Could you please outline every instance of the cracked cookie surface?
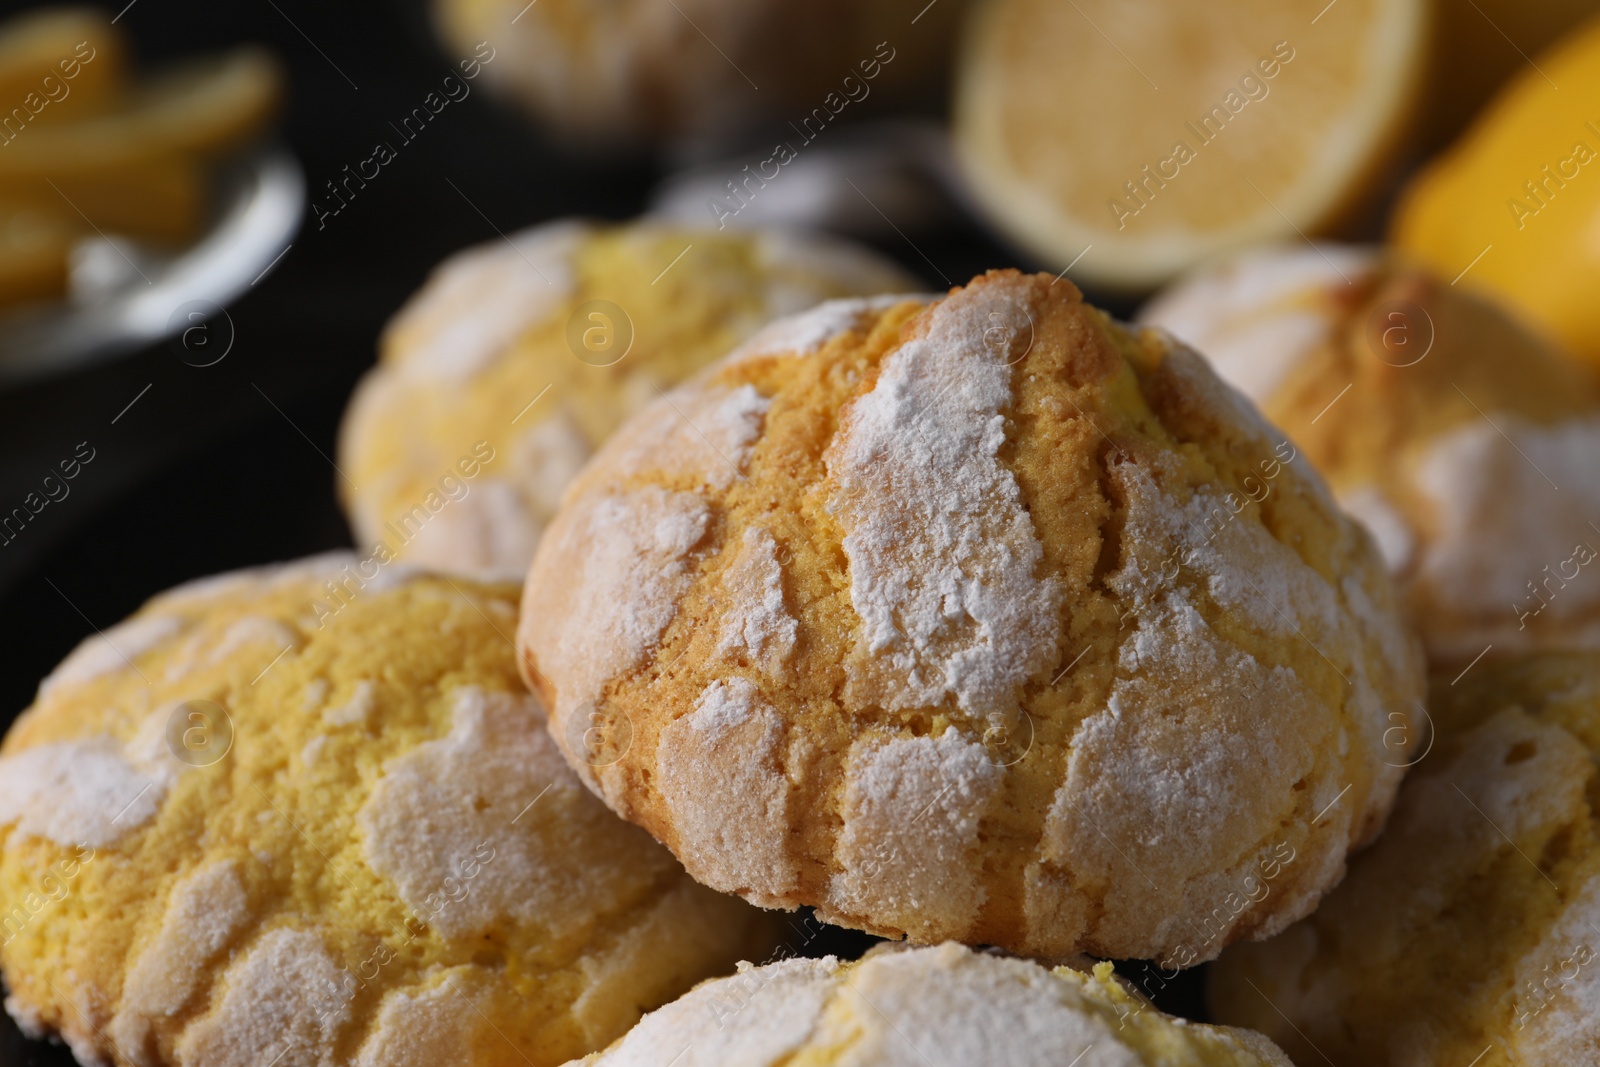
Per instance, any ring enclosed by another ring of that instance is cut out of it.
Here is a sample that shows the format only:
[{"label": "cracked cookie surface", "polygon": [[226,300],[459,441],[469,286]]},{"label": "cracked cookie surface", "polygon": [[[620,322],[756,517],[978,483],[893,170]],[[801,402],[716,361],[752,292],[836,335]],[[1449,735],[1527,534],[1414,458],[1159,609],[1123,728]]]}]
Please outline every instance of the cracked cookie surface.
[{"label": "cracked cookie surface", "polygon": [[914,289],[915,281],[872,252],[844,241],[776,230],[726,231],[648,221],[607,225],[566,218],[457,253],[444,261],[384,329],[378,365],[357,386],[340,429],[338,486],[359,545],[382,544],[399,559],[492,578],[521,577],[568,481],[623,419],[722,354],[773,318],[796,312],[830,298]]},{"label": "cracked cookie surface", "polygon": [[995,271],[938,300],[839,301],[776,324],[627,424],[574,482],[531,568],[519,636],[524,672],[550,706],[552,732],[575,769],[614,809],[670,846],[699,881],[768,907],[815,906],[826,920],[887,935],[993,944],[1024,954],[1158,958],[1183,967],[1214,956],[1228,940],[1269,934],[1305,914],[1342,873],[1345,853],[1380,828],[1406,757],[1386,749],[1386,729],[1408,721],[1422,688],[1419,649],[1402,626],[1377,552],[1287,442],[1193,353],[1152,331],[1134,334],[1085,304],[1068,282]]},{"label": "cracked cookie surface", "polygon": [[959,1067],[981,1063],[1005,1067],[1060,1067],[1081,1062],[1099,1067],[1290,1067],[1290,1061],[1264,1036],[1248,1031],[1188,1023],[1167,1016],[1127,992],[1111,974],[1111,964],[1099,964],[1092,975],[1061,967],[1050,970],[1028,961],[974,952],[953,942],[930,948],[875,950],[856,963],[842,963],[833,958],[785,960],[701,984],[691,993],[645,1017],[627,1036],[605,1051],[581,1061],[587,1067],[657,1067],[676,1053],[675,1067]]},{"label": "cracked cookie surface", "polygon": [[1600,552],[1600,531],[1592,523],[1600,508],[1600,379],[1492,301],[1368,246],[1330,246],[1327,250],[1283,247],[1256,248],[1197,271],[1145,305],[1141,321],[1170,331],[1207,354],[1222,377],[1243,392],[1291,437],[1328,481],[1342,507],[1372,531],[1431,660],[1464,665],[1493,646],[1493,656],[1600,647],[1600,581],[1583,572]]},{"label": "cracked cookie surface", "polygon": [[0,961],[9,991],[5,1006],[30,1035],[60,1034],[84,1064],[318,1067],[344,1065],[559,1063],[610,1042],[645,1011],[770,944],[769,921],[749,906],[694,884],[664,848],[610,814],[571,774],[544,727],[542,710],[518,677],[513,649],[517,586],[479,584],[337,554],[195,582],[159,596],[127,621],[87,640],[49,676],[0,749]]},{"label": "cracked cookie surface", "polygon": [[1212,971],[1213,1013],[1227,1022],[1262,1029],[1302,1063],[1327,1062],[1342,1067],[1408,1067],[1415,1064],[1477,1063],[1479,1067],[1600,1063],[1600,761],[1600,653],[1550,653],[1479,665],[1463,677],[1446,670],[1435,675],[1430,711],[1439,733],[1431,751],[1407,781],[1385,835],[1352,863],[1350,875],[1313,915],[1267,943],[1230,948]]}]

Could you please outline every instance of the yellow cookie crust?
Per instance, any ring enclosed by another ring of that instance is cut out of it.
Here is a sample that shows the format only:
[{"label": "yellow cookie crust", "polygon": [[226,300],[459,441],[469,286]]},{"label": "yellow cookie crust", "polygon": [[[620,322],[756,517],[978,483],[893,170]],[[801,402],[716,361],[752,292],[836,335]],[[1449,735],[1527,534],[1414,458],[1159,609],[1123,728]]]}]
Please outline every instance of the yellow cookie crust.
[{"label": "yellow cookie crust", "polygon": [[1374,532],[1432,659],[1464,665],[1493,644],[1495,656],[1546,649],[1600,647],[1600,578],[1583,572],[1600,553],[1600,468],[1600,381],[1499,307],[1472,292],[1372,248],[1330,245],[1318,250],[1287,246],[1255,250],[1201,271],[1165,292],[1141,313],[1141,322],[1167,329],[1208,355],[1221,375],[1262,407],[1325,475],[1342,505]]},{"label": "yellow cookie crust", "polygon": [[518,679],[512,645],[517,587],[446,579],[398,567],[363,572],[355,555],[337,554],[204,580],[161,595],[126,622],[88,639],[51,674],[0,750],[0,950],[10,1012],[28,1034],[62,1036],[82,1062],[120,1065],[555,1064],[610,1042],[645,1011],[771,944],[767,921],[750,907],[693,884],[665,850],[606,811],[570,773],[544,731],[542,710]]},{"label": "yellow cookie crust", "polygon": [[840,240],[779,232],[724,232],[643,221],[618,225],[562,219],[466,250],[446,260],[385,328],[379,363],[358,385],[340,431],[338,487],[359,546],[429,566],[499,578],[521,577],[567,482],[625,417],[721,355],[773,317],[799,311],[829,298],[915,289],[915,281],[872,253]]},{"label": "yellow cookie crust", "polygon": [[705,982],[684,997],[646,1016],[629,1034],[605,1051],[580,1061],[587,1067],[642,1067],[664,1063],[675,1053],[674,1067],[938,1067],[983,1063],[1004,1067],[1061,1067],[1080,1062],[1105,1067],[1292,1067],[1287,1057],[1260,1033],[1190,1023],[1167,1016],[1128,992],[1113,976],[1110,963],[1096,965],[1092,975],[1062,967],[1050,971],[1034,962],[975,952],[953,942],[930,948],[875,950],[859,962],[843,963],[834,958],[785,960],[757,968],[742,965],[739,975]]},{"label": "yellow cookie crust", "polygon": [[816,906],[827,921],[925,942],[953,939],[1057,958],[1077,951],[1196,964],[1238,937],[1267,935],[1306,913],[1341,874],[1346,851],[1379,830],[1401,775],[1404,752],[1385,749],[1386,728],[1407,723],[1422,692],[1421,660],[1373,546],[1288,443],[1191,353],[1154,332],[1131,333],[1085,304],[1069,283],[1001,270],[935,301],[842,301],[779,323],[627,424],[574,483],[531,568],[519,634],[525,673],[552,710],[551,729],[569,760],[612,808],[666,842],[700,881],[769,907]]},{"label": "yellow cookie crust", "polygon": [[1447,672],[1434,677],[1431,711],[1439,733],[1432,751],[1407,781],[1385,836],[1352,863],[1350,875],[1311,918],[1263,944],[1230,948],[1212,972],[1213,1013],[1226,1022],[1257,1027],[1278,1041],[1299,1063],[1330,1062],[1339,1067],[1387,1067],[1458,1063],[1489,1067],[1594,1063],[1600,1056],[1600,700],[1600,653],[1561,653],[1479,665],[1458,682]]}]

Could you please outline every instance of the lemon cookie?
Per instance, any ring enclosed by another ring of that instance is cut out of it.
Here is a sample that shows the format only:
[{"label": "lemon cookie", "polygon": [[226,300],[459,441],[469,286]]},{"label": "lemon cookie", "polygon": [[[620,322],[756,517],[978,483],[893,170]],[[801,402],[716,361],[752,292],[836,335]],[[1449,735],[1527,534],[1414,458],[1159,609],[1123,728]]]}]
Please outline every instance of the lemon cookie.
[{"label": "lemon cookie", "polygon": [[539,226],[458,254],[445,262],[389,324],[382,339],[380,362],[356,390],[340,434],[340,489],[359,544],[381,545],[398,558],[443,568],[520,578],[567,482],[623,418],[728,349],[770,319],[840,296],[914,289],[909,277],[868,251],[831,239],[777,232],[738,234],[654,224],[603,225],[566,221]]},{"label": "lemon cookie", "polygon": [[1287,441],[1189,351],[1153,331],[1135,335],[1084,303],[1069,282],[995,271],[938,300],[839,301],[778,323],[629,422],[576,480],[531,566],[519,635],[525,673],[552,709],[551,728],[570,761],[613,808],[666,842],[700,881],[770,907],[816,906],[826,920],[891,936],[988,943],[1026,954],[1161,958],[1181,967],[1213,956],[1229,939],[1270,934],[1308,911],[1341,874],[1346,851],[1380,828],[1406,757],[1385,750],[1385,729],[1407,721],[1422,689],[1420,660],[1376,551]]},{"label": "lemon cookie", "polygon": [[1371,850],[1354,860],[1348,877],[1312,917],[1267,943],[1230,949],[1212,972],[1214,1010],[1223,1020],[1267,1031],[1300,1063],[1328,1062],[1338,1067],[1407,1067],[1424,1064],[1525,1067],[1600,1063],[1600,706],[1600,653],[1547,653],[1475,668],[1455,683],[1453,671],[1436,676],[1432,711],[1440,732],[1433,751],[1406,782],[1387,832]]},{"label": "lemon cookie", "polygon": [[1496,655],[1539,648],[1600,645],[1600,567],[1589,566],[1600,554],[1600,467],[1600,388],[1593,377],[1490,303],[1419,269],[1386,259],[1375,249],[1329,246],[1254,251],[1196,274],[1153,301],[1140,321],[1165,327],[1206,354],[1216,368],[1290,435],[1328,480],[1341,504],[1374,533],[1432,658],[1468,662],[1492,644]]},{"label": "lemon cookie", "polygon": [[929,5],[926,0],[818,0],[798,4],[783,0],[545,0],[431,0],[434,20],[446,45],[460,54],[480,56],[486,84],[513,100],[563,141],[587,148],[738,138],[765,124],[800,149],[835,121],[890,103],[905,104],[934,88],[945,76],[962,0]]},{"label": "lemon cookie", "polygon": [[1188,1067],[1293,1067],[1273,1042],[1256,1032],[1189,1023],[1163,1014],[1126,990],[1103,962],[1090,975],[1063,966],[1050,971],[1030,961],[979,953],[948,941],[936,947],[873,952],[857,963],[843,963],[834,958],[786,960],[703,983],[684,997],[646,1016],[623,1040],[581,1062],[592,1067],[659,1067],[679,1052],[675,1067],[961,1067],[982,1063],[1005,1067],[1062,1067],[1080,1062],[1098,1067]]},{"label": "lemon cookie", "polygon": [[85,1064],[137,1065],[552,1064],[606,1045],[648,1009],[770,944],[765,918],[743,903],[695,885],[665,850],[605,810],[566,768],[514,666],[515,588],[443,579],[336,555],[206,580],[160,596],[128,621],[86,641],[47,678],[0,750],[0,945],[10,1013],[30,1035],[61,1035]]}]

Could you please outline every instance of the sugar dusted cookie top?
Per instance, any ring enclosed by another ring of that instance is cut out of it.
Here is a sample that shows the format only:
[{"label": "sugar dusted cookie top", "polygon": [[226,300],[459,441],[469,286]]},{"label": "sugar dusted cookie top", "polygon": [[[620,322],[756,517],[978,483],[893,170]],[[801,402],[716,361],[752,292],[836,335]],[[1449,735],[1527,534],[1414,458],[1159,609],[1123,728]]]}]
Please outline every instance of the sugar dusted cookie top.
[{"label": "sugar dusted cookie top", "polygon": [[1600,579],[1589,566],[1600,554],[1600,466],[1600,386],[1593,374],[1491,302],[1418,268],[1387,259],[1376,248],[1258,248],[1202,270],[1167,290],[1142,311],[1141,321],[1166,329],[1206,354],[1221,376],[1261,406],[1325,475],[1344,509],[1370,527],[1401,590],[1403,601],[1432,658],[1464,665],[1493,644],[1493,655],[1561,648],[1600,648]]},{"label": "sugar dusted cookie top", "polygon": [[[483,79],[470,87],[502,93],[571,147],[606,150],[655,144],[726,148],[735,131],[780,136],[790,159],[841,114],[850,119],[887,101],[903,106],[926,100],[947,73],[962,6],[915,0],[803,3],[786,0],[543,0],[429,0],[434,22],[446,51],[468,59],[458,64],[469,80],[480,72]],[[728,175],[743,180],[742,193],[759,196],[769,180],[800,182],[766,166]]]},{"label": "sugar dusted cookie top", "polygon": [[834,239],[781,232],[726,232],[650,222],[602,224],[563,219],[462,251],[444,262],[387,325],[379,364],[361,381],[341,427],[339,488],[362,550],[457,572],[520,579],[568,481],[621,421],[770,321],[834,297],[908,291],[916,282],[868,250]]},{"label": "sugar dusted cookie top", "polygon": [[1385,731],[1408,721],[1423,686],[1417,646],[1400,624],[1377,552],[1283,438],[1188,349],[1119,327],[1052,278],[996,271],[941,299],[834,303],[774,325],[711,370],[647,408],[617,434],[573,485],[531,569],[519,635],[525,673],[552,707],[552,731],[571,763],[608,804],[667,843],[700,881],[770,907],[816,906],[828,921],[928,942],[949,938],[1055,957],[1078,951],[1195,964],[1237,937],[1270,933],[1304,914],[1341,874],[1346,851],[1380,827],[1406,760]]},{"label": "sugar dusted cookie top", "polygon": [[1003,1067],[1062,1067],[1076,1063],[1107,1067],[1189,1064],[1199,1067],[1290,1067],[1290,1062],[1269,1040],[1253,1032],[1187,1023],[1167,1016],[1127,992],[1111,975],[1111,964],[1098,964],[1092,976],[1062,967],[1052,971],[1028,961],[978,953],[952,942],[937,947],[874,952],[855,964],[826,959],[790,959],[701,984],[692,992],[645,1017],[623,1040],[581,1062],[590,1067],[662,1067],[677,1053],[674,1067],[963,1067],[979,1063]]},{"label": "sugar dusted cookie top", "polygon": [[1455,670],[1436,675],[1431,711],[1439,733],[1431,751],[1406,782],[1385,836],[1352,862],[1349,876],[1312,917],[1264,944],[1231,948],[1212,972],[1213,1012],[1227,1022],[1257,1027],[1276,1038],[1301,1063],[1329,1061],[1339,1067],[1396,1067],[1424,1063],[1477,1063],[1479,1067],[1595,1063],[1600,1055],[1600,758],[1600,653],[1564,653],[1479,664],[1456,682]]},{"label": "sugar dusted cookie top", "polygon": [[570,773],[544,728],[542,709],[518,679],[510,637],[516,625],[516,586],[476,584],[334,555],[204,580],[159,596],[129,620],[88,639],[47,678],[0,753],[0,952],[11,1013],[30,1034],[61,1034],[85,1064],[154,1065],[556,1063],[610,1042],[641,1013],[766,946],[763,918],[751,908],[693,884],[665,850],[609,813]]}]

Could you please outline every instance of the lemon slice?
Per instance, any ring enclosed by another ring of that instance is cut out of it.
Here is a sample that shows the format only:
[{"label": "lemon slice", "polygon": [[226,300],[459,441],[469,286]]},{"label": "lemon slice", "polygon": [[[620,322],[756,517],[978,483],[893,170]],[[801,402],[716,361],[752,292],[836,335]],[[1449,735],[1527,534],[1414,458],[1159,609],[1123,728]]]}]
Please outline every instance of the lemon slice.
[{"label": "lemon slice", "polygon": [[272,57],[259,49],[243,48],[221,56],[174,65],[132,90],[117,109],[79,122],[30,129],[0,152],[0,181],[17,176],[110,173],[173,155],[217,157],[257,133],[276,112],[281,94],[282,75]]},{"label": "lemon slice", "polygon": [[29,11],[0,23],[0,109],[0,145],[7,146],[37,121],[49,123],[92,115],[113,106],[123,87],[127,63],[127,44],[118,27],[114,26],[106,12],[93,8],[69,7]]},{"label": "lemon slice", "polygon": [[132,161],[114,170],[65,170],[51,177],[36,175],[9,176],[0,171],[0,212],[16,209],[49,216],[59,227],[82,236],[108,232],[178,245],[194,238],[203,225],[208,207],[209,177],[201,163],[187,155],[170,154]]},{"label": "lemon slice", "polygon": [[956,148],[980,205],[1017,244],[1059,268],[1082,256],[1075,277],[1128,290],[1154,286],[1212,254],[1263,240],[1318,233],[1355,210],[1384,176],[1422,88],[1428,29],[1426,0],[1241,0],[1203,4],[1178,0],[986,0],[973,11],[958,75],[955,116]]},{"label": "lemon slice", "polygon": [[55,214],[68,228],[120,233],[179,244],[192,238],[202,226],[207,206],[207,164],[255,136],[278,109],[282,79],[277,64],[266,53],[248,47],[223,56],[184,63],[159,73],[126,93],[113,109],[82,120],[29,127],[0,151],[0,205]]},{"label": "lemon slice", "polygon": [[0,309],[27,302],[56,299],[67,292],[70,250],[74,233],[50,216],[24,210],[15,211],[0,207]]}]

